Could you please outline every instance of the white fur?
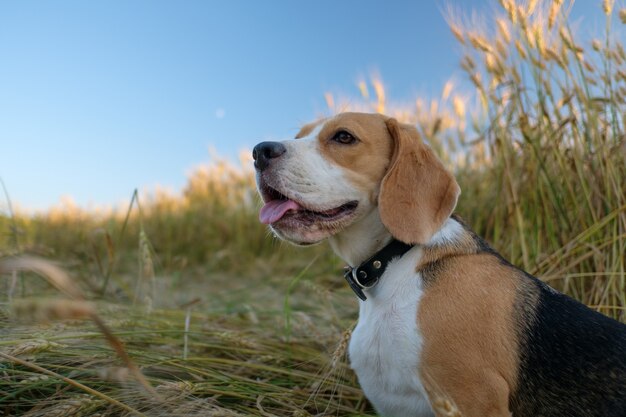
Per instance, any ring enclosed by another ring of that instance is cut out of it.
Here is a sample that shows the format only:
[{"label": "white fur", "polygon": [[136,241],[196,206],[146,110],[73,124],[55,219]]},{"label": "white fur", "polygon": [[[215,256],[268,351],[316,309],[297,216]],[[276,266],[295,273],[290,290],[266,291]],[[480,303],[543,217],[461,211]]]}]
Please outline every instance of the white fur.
[{"label": "white fur", "polygon": [[[368,300],[360,302],[359,320],[351,338],[349,349],[351,365],[357,375],[362,389],[379,414],[386,417],[429,417],[434,415],[419,375],[419,367],[422,342],[422,337],[417,321],[417,312],[423,292],[421,275],[415,271],[422,252],[422,248],[417,245],[399,259],[395,259],[389,264],[378,285],[365,292]],[[437,245],[452,241],[463,228],[458,222],[451,219],[432,238],[428,245]]]},{"label": "white fur", "polygon": [[338,234],[330,237],[329,242],[335,253],[351,266],[357,266],[367,259],[387,244],[391,239],[391,235],[382,223],[377,209],[372,209],[357,222],[353,223],[347,227]]},{"label": "white fur", "polygon": [[279,180],[282,190],[290,193],[289,197],[305,204],[310,208],[321,210],[333,208],[351,200],[357,200],[361,197],[350,181],[346,177],[343,169],[322,156],[319,150],[319,142],[317,136],[322,126],[318,126],[311,134],[306,137],[296,140],[289,140],[282,142],[288,151],[279,160],[280,175]]},{"label": "white fur", "polygon": [[432,237],[428,245],[431,246],[441,246],[449,244],[454,243],[458,236],[463,233],[463,227],[460,223],[453,219],[448,219],[444,224]]},{"label": "white fur", "polygon": [[421,278],[415,271],[415,266],[421,254],[421,248],[415,247],[401,258],[390,263],[377,286],[366,292],[367,300],[360,303],[359,321],[353,333],[349,347],[351,366],[355,370],[364,393],[374,406],[379,414],[387,417],[412,416],[433,416],[423,385],[420,380],[418,370],[422,339],[417,323],[417,308],[422,295]]}]

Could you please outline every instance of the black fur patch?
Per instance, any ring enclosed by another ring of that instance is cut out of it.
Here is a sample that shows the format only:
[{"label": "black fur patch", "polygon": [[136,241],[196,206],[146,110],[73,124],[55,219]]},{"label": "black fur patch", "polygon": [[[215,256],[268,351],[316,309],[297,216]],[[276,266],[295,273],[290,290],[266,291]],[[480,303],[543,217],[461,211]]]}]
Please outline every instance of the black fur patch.
[{"label": "black fur patch", "polygon": [[514,417],[626,417],[626,325],[620,323],[588,308],[575,300],[554,290],[534,277],[524,273],[523,279],[530,280],[539,292],[533,323],[526,323],[527,334],[521,342],[520,351],[520,366],[517,391],[512,396],[510,404]]},{"label": "black fur patch", "polygon": [[428,263],[422,267],[419,271],[422,277],[422,281],[425,288],[435,283],[439,274],[446,269],[449,258],[444,258]]}]

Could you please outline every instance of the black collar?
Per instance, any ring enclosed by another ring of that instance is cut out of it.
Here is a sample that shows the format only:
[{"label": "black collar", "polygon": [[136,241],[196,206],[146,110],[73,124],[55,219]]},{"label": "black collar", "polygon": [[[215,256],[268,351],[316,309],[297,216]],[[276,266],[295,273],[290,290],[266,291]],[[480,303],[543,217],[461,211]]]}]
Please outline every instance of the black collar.
[{"label": "black collar", "polygon": [[370,258],[357,267],[346,266],[344,276],[351,288],[361,300],[366,301],[366,297],[362,289],[368,289],[373,287],[378,283],[380,278],[385,271],[390,261],[394,258],[402,256],[414,246],[394,239]]}]

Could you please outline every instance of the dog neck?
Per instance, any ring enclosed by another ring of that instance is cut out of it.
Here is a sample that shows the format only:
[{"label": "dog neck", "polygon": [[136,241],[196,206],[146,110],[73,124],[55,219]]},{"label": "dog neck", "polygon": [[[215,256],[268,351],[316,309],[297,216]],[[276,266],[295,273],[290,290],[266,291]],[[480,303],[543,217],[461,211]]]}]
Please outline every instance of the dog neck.
[{"label": "dog neck", "polygon": [[[338,234],[329,238],[330,245],[336,254],[352,267],[358,266],[380,250],[394,238],[383,224],[380,218],[378,210],[374,210],[362,219],[348,227]],[[441,228],[434,234],[426,245],[421,245],[423,249],[430,250],[431,257],[447,256],[452,254],[473,253],[477,252],[476,244],[470,233],[464,229],[463,223],[459,222],[457,217],[453,216],[446,220]]]},{"label": "dog neck", "polygon": [[329,243],[336,254],[351,266],[357,266],[366,260],[382,248],[392,240],[392,236],[383,224],[380,218],[379,211],[374,209],[362,219],[354,223],[336,235],[329,238]]}]

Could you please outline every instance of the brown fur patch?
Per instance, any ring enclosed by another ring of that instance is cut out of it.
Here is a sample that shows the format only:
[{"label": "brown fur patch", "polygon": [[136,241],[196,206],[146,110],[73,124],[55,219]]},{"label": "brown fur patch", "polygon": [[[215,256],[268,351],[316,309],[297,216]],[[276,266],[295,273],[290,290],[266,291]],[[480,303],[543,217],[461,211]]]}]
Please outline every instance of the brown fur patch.
[{"label": "brown fur patch", "polygon": [[515,269],[501,262],[497,256],[487,252],[482,252],[480,246],[469,232],[465,232],[455,245],[425,248],[425,257],[418,267],[423,276],[427,287],[420,302],[417,320],[424,339],[420,370],[420,374],[431,401],[447,400],[452,402],[465,417],[509,416],[509,398],[516,386],[519,361],[519,317],[515,310],[522,289],[522,282]]},{"label": "brown fur patch", "polygon": [[453,175],[447,171],[431,149],[422,142],[415,127],[399,123],[393,119],[389,119],[386,124],[395,144],[391,165],[382,182],[379,203],[379,208],[382,221],[394,237],[407,243],[425,244],[450,216],[455,208],[460,189]]}]

